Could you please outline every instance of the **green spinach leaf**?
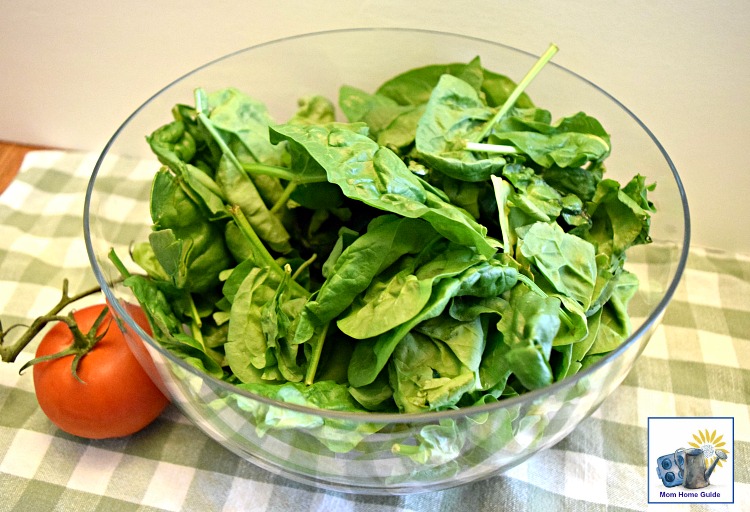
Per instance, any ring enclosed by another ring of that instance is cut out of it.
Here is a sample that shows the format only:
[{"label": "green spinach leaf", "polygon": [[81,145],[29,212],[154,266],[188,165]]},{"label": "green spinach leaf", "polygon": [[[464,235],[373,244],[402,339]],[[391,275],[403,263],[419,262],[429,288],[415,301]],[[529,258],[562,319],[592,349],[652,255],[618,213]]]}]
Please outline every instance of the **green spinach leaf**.
[{"label": "green spinach leaf", "polygon": [[358,125],[331,125],[306,127],[284,125],[271,128],[271,140],[277,142],[285,140],[294,148],[292,155],[302,155],[302,167],[307,168],[311,159],[324,169],[330,182],[337,184],[346,196],[375,208],[411,218],[424,218],[440,233],[447,238],[456,242],[475,246],[480,253],[490,257],[496,250],[496,244],[486,236],[486,228],[478,224],[470,215],[423,187],[422,183],[392,151],[379,145],[368,137],[366,128]]},{"label": "green spinach leaf", "polygon": [[528,260],[533,263],[535,267],[552,285],[557,292],[577,300],[587,311],[591,303],[598,272],[596,263],[594,246],[588,242],[576,236],[565,233],[559,225],[537,222],[527,230],[519,244],[519,251]]}]

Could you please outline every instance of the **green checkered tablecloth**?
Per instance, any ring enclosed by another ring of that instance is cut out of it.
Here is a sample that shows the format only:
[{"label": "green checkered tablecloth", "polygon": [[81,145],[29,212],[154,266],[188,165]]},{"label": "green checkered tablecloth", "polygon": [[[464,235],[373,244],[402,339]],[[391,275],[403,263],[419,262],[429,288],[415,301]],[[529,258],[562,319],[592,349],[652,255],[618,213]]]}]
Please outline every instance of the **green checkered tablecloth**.
[{"label": "green checkered tablecloth", "polygon": [[[564,441],[499,477],[446,491],[396,497],[348,495],[313,489],[271,474],[235,456],[201,433],[172,406],[150,427],[128,438],[99,441],[82,440],[61,432],[48,421],[36,404],[31,373],[18,374],[19,367],[33,356],[34,343],[12,364],[0,364],[0,510],[151,511],[318,510],[325,511],[548,510],[750,510],[750,257],[693,248],[686,273],[662,324],[625,382]],[[85,188],[97,155],[68,152],[30,152],[17,179],[0,197],[0,314],[4,326],[28,322],[57,302],[63,277],[69,278],[72,292],[95,285],[85,252],[81,220]],[[668,505],[647,503],[647,481],[655,476],[654,461],[648,460],[647,437],[649,417],[733,417],[734,503],[722,505]]]}]

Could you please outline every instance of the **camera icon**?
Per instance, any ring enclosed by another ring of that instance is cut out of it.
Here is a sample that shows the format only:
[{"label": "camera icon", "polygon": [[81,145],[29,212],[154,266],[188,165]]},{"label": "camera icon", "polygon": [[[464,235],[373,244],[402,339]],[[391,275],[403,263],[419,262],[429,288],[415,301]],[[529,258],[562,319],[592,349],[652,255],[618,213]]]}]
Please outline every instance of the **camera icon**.
[{"label": "camera icon", "polygon": [[666,487],[673,487],[683,484],[684,476],[683,471],[679,468],[684,466],[684,456],[672,454],[664,455],[657,458],[657,466],[656,471],[658,476]]}]

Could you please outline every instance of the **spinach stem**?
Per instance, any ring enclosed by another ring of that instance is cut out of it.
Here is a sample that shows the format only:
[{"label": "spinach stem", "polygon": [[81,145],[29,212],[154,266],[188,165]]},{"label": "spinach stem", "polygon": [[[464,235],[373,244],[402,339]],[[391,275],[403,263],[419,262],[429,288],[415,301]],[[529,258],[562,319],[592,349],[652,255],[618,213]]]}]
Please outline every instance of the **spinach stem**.
[{"label": "spinach stem", "polygon": [[327,175],[315,176],[301,177],[287,168],[257,163],[242,164],[215,127],[210,119],[205,112],[207,107],[206,103],[205,92],[203,89],[197,88],[194,93],[197,114],[200,121],[209,132],[224,154],[236,168],[250,174],[260,174],[282,179],[299,184],[315,183],[327,181]]},{"label": "spinach stem", "polygon": [[[250,243],[253,249],[253,253],[257,259],[259,264],[261,263],[279,276],[283,276],[285,272],[268,251],[249,223],[238,205],[228,206],[228,211],[233,218],[240,230]],[[303,297],[307,297],[310,293],[293,279],[290,282],[290,286],[294,293]]]},{"label": "spinach stem", "polygon": [[238,205],[233,205],[228,207],[229,212],[244,235],[252,245],[254,255],[260,262],[269,267],[275,272],[282,276],[284,271],[278,264],[265,247],[245,216],[241,209]]},{"label": "spinach stem", "polygon": [[113,264],[121,275],[123,279],[126,279],[132,275],[121,260],[113,248],[112,248],[108,254],[108,258]]},{"label": "spinach stem", "polygon": [[188,179],[193,179],[205,187],[211,192],[219,197],[225,201],[225,197],[224,193],[219,186],[209,175],[194,166],[192,172],[186,163],[184,172]]},{"label": "spinach stem", "polygon": [[226,143],[221,135],[206,114],[205,109],[207,108],[205,91],[199,87],[194,93],[197,114],[199,119],[206,129],[208,130],[212,137],[219,146],[223,155],[227,157],[236,168],[240,170],[243,168],[236,156]]},{"label": "spinach stem", "polygon": [[518,280],[522,282],[528,286],[532,291],[545,298],[549,296],[532,280],[532,279],[525,275],[519,272],[518,275]]},{"label": "spinach stem", "polygon": [[513,244],[510,237],[511,236],[510,227],[506,211],[506,205],[511,192],[511,185],[500,177],[492,175],[491,180],[493,187],[498,210],[499,222],[501,229],[501,233],[503,240],[503,252],[508,254],[514,258]]},{"label": "spinach stem", "polygon": [[323,326],[318,336],[310,358],[308,363],[308,367],[305,376],[305,384],[309,386],[313,384],[321,356],[323,347],[329,326],[328,322],[323,325]]},{"label": "spinach stem", "polygon": [[500,109],[484,127],[478,140],[480,141],[486,139],[489,135],[493,128],[514,105],[520,96],[541,70],[551,59],[558,52],[558,48],[555,44],[551,44],[546,51],[537,61],[517,85]]},{"label": "spinach stem", "polygon": [[569,328],[573,328],[573,322],[572,320],[566,311],[561,306],[560,311],[560,315],[563,321],[566,325]]},{"label": "spinach stem", "polygon": [[[549,296],[534,282],[534,281],[525,275],[518,272],[518,280],[522,282],[528,286],[532,291],[545,298]],[[568,328],[573,328],[573,321],[565,310],[561,306],[560,311],[560,315],[563,321]]]},{"label": "spinach stem", "polygon": [[491,144],[472,142],[465,142],[465,150],[473,151],[497,154],[515,154],[520,152],[516,147],[508,145]]},{"label": "spinach stem", "polygon": [[314,253],[311,257],[302,263],[297,269],[291,277],[295,279],[307,268],[317,259],[317,253]]},{"label": "spinach stem", "polygon": [[280,197],[276,201],[271,208],[270,211],[271,214],[275,214],[284,207],[297,186],[297,182],[290,182],[284,189]]},{"label": "spinach stem", "polygon": [[259,174],[274,177],[296,183],[298,185],[305,184],[326,182],[327,178],[325,175],[319,176],[312,175],[307,177],[299,175],[287,168],[258,163],[244,163],[241,168],[248,174]]},{"label": "spinach stem", "polygon": [[208,356],[213,358],[210,349],[206,346],[205,339],[201,330],[201,324],[194,321],[190,324],[190,329],[192,337],[199,343],[202,348],[202,352]]},{"label": "spinach stem", "polygon": [[[191,293],[186,293],[187,299],[190,305],[190,314],[193,320],[194,325],[195,324],[199,331],[202,326],[202,321],[199,314]],[[200,338],[201,344],[202,342],[202,338]]]},{"label": "spinach stem", "polygon": [[402,444],[398,443],[393,445],[391,450],[393,454],[416,455],[420,450],[418,446]]}]

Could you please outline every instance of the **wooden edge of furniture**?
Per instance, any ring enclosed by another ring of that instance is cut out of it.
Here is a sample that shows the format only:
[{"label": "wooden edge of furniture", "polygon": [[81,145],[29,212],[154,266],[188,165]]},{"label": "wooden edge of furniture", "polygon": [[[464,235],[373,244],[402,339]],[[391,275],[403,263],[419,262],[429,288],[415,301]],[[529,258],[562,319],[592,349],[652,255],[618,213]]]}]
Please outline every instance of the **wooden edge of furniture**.
[{"label": "wooden edge of furniture", "polygon": [[31,151],[50,148],[38,146],[4,141],[0,141],[0,193],[5,190],[17,174],[26,154]]}]

